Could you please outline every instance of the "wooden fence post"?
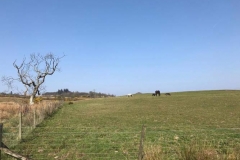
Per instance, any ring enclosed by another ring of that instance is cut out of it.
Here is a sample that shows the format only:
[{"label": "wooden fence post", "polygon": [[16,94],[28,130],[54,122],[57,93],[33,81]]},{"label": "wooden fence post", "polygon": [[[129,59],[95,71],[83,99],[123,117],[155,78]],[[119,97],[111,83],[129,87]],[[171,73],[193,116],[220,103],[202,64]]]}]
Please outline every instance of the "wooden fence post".
[{"label": "wooden fence post", "polygon": [[[3,123],[0,123],[0,148],[3,148],[2,147],[2,141],[3,127]],[[1,149],[0,150],[0,160],[1,160]]]},{"label": "wooden fence post", "polygon": [[2,120],[3,110],[1,110],[2,113],[0,115],[0,123],[2,123]]},{"label": "wooden fence post", "polygon": [[145,132],[145,127],[143,124],[141,133],[140,142],[139,149],[138,160],[143,160],[144,156],[144,146]]},{"label": "wooden fence post", "polygon": [[20,141],[22,137],[22,109],[20,109],[19,116],[19,137],[18,137]]},{"label": "wooden fence post", "polygon": [[34,125],[33,123],[33,128],[36,128],[36,109],[34,105],[34,114],[33,112],[34,116],[33,121]]}]

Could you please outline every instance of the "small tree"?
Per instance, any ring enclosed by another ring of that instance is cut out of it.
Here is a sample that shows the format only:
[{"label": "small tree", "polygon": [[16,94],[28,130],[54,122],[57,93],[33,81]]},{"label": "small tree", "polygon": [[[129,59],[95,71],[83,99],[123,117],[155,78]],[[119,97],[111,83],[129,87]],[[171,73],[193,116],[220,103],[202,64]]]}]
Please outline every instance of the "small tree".
[{"label": "small tree", "polygon": [[30,105],[35,103],[34,102],[34,98],[35,98],[37,94],[40,95],[40,90],[44,90],[43,84],[45,81],[46,76],[52,75],[57,71],[59,70],[58,66],[60,61],[60,59],[64,57],[64,55],[61,57],[57,57],[52,54],[53,53],[49,53],[45,55],[44,56],[39,54],[32,54],[31,53],[29,62],[26,62],[26,58],[25,57],[20,65],[16,65],[16,59],[13,64],[14,68],[16,68],[18,74],[18,78],[9,77],[3,76],[2,78],[2,82],[6,84],[8,87],[13,88],[13,83],[14,81],[18,81],[22,83],[26,89],[24,93],[25,97],[29,92],[30,96]]}]

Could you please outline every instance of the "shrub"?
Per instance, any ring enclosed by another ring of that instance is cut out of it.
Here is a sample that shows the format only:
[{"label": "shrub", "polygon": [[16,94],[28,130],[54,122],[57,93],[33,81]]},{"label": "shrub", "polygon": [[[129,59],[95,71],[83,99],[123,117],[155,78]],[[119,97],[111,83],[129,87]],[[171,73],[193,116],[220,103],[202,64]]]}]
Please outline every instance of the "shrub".
[{"label": "shrub", "polygon": [[37,97],[34,99],[34,103],[39,104],[41,101],[42,103],[43,98],[42,100],[42,97]]}]

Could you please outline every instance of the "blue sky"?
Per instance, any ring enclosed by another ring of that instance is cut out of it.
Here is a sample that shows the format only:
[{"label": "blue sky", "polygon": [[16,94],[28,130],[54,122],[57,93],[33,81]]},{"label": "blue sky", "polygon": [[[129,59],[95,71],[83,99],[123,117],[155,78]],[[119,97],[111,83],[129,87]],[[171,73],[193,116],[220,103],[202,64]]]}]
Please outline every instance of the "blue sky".
[{"label": "blue sky", "polygon": [[[52,76],[46,78],[46,91],[56,91],[62,88],[67,88],[72,91],[88,92],[93,91],[120,95],[139,92],[147,93],[154,92],[157,88],[163,92],[171,92],[195,90],[230,89],[240,89],[240,0],[148,0],[70,0],[43,0],[39,1],[33,0],[0,0],[0,53],[1,57],[0,70],[0,76],[16,76],[16,71],[11,64],[16,60],[20,63],[24,56],[28,57],[31,53],[38,53],[45,54],[50,52],[56,55],[66,55],[60,63],[61,71],[56,73]],[[0,83],[0,92],[8,89]]]}]

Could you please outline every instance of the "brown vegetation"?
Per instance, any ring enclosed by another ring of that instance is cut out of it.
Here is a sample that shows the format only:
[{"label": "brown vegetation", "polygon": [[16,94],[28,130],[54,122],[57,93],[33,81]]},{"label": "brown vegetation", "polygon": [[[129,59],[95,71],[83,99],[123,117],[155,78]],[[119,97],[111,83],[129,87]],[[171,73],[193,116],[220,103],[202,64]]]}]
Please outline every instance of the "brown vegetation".
[{"label": "brown vegetation", "polygon": [[0,102],[0,120],[3,121],[5,119],[9,119],[13,116],[17,114],[19,111],[19,109],[20,105],[14,102]]},{"label": "brown vegetation", "polygon": [[[11,119],[16,117],[19,113],[21,111],[27,119],[33,119],[32,118],[34,110],[39,120],[42,120],[47,116],[51,115],[59,106],[59,101],[40,101],[36,104],[32,105],[28,105],[27,102],[24,102],[28,99],[24,99],[16,98],[17,99],[12,99],[12,101],[4,102],[0,102],[0,122],[4,122]],[[3,101],[2,98],[1,100]],[[8,98],[7,100],[9,100]],[[29,120],[31,121],[33,120]]]}]

